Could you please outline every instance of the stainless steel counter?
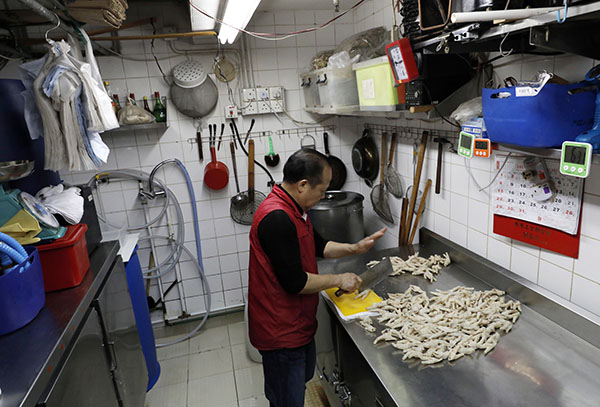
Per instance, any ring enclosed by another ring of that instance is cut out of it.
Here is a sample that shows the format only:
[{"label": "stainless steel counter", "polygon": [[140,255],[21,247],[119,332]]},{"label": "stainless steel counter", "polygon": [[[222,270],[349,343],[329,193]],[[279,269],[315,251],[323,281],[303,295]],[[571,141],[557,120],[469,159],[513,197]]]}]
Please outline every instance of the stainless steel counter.
[{"label": "stainless steel counter", "polygon": [[95,296],[116,259],[118,248],[118,242],[108,242],[100,245],[90,256],[90,269],[78,287],[47,294],[45,306],[33,321],[16,332],[0,337],[0,388],[2,392],[0,399],[0,407],[34,406],[48,383],[65,352],[67,347]]},{"label": "stainless steel counter", "polygon": [[[510,333],[502,336],[496,348],[486,356],[480,351],[451,363],[427,367],[402,360],[402,352],[385,343],[373,345],[374,340],[383,327],[376,322],[377,334],[368,334],[355,322],[345,323],[339,317],[335,322],[349,342],[358,350],[356,357],[362,358],[388,396],[392,406],[449,406],[472,407],[488,406],[569,407],[600,406],[600,318],[580,308],[502,268],[426,230],[421,230],[421,245],[415,248],[424,257],[437,253],[449,252],[454,263],[442,270],[436,282],[428,283],[423,278],[406,275],[388,278],[374,289],[384,299],[389,292],[404,292],[412,283],[429,292],[436,289],[446,290],[462,284],[482,291],[493,287],[505,290],[509,296],[523,302],[523,312]],[[321,273],[360,272],[368,260],[380,258],[385,255],[398,255],[406,259],[409,254],[408,247],[385,250],[347,259],[321,261],[318,266]],[[351,405],[389,405],[384,401],[367,400],[360,393],[361,382],[352,361],[344,360],[344,352],[340,352],[340,367],[346,379],[355,377]]]}]

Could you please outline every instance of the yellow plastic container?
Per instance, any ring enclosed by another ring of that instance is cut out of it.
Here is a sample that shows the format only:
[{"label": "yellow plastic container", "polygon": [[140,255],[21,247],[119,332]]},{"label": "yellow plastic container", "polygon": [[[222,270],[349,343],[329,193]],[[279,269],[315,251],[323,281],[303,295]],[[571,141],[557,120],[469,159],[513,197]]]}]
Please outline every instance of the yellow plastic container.
[{"label": "yellow plastic container", "polygon": [[360,111],[393,111],[399,108],[398,88],[394,87],[395,83],[392,71],[387,56],[381,57],[358,63],[353,65],[353,69],[356,73],[356,79],[359,97]]}]

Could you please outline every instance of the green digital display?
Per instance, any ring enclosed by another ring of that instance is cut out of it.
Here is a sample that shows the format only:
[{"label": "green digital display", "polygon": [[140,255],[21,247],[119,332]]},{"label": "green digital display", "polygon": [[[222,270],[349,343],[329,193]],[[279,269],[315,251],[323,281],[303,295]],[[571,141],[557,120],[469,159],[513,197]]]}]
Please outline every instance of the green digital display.
[{"label": "green digital display", "polygon": [[571,141],[565,141],[562,146],[560,168],[560,173],[581,178],[585,178],[589,175],[592,158],[592,145],[588,143],[584,143]]},{"label": "green digital display", "polygon": [[473,155],[474,140],[474,136],[470,134],[464,132],[460,132],[459,144],[458,149],[458,153],[459,155],[470,159]]}]

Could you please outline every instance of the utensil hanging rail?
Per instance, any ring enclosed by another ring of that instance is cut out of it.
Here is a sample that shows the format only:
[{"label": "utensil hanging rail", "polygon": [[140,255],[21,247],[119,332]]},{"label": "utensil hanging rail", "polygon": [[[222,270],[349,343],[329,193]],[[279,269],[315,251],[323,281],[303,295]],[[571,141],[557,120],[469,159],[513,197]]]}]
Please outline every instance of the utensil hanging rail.
[{"label": "utensil hanging rail", "polygon": [[452,141],[455,146],[459,136],[459,131],[447,130],[438,130],[419,127],[403,126],[396,126],[379,124],[365,123],[364,128],[370,130],[372,134],[381,135],[383,132],[388,133],[397,133],[397,138],[413,141],[420,141],[423,131],[427,131],[432,137],[444,137]]},{"label": "utensil hanging rail", "polygon": [[302,137],[308,133],[322,134],[324,132],[334,132],[336,127],[337,126],[331,125],[321,126],[303,127],[277,130],[276,133],[277,135],[281,136],[285,135],[290,136],[294,135]]}]

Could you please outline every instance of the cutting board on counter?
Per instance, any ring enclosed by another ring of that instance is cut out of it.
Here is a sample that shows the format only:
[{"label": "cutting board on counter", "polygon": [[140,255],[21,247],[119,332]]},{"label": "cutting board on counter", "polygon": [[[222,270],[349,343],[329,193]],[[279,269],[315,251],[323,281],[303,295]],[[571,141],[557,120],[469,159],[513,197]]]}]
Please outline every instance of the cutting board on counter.
[{"label": "cutting board on counter", "polygon": [[338,288],[331,288],[327,290],[321,291],[321,293],[325,299],[333,304],[338,314],[343,320],[350,321],[360,317],[377,315],[377,313],[367,310],[368,307],[383,300],[374,292],[370,290],[369,294],[363,299],[354,299],[357,293],[345,294],[338,297],[334,296]]}]

